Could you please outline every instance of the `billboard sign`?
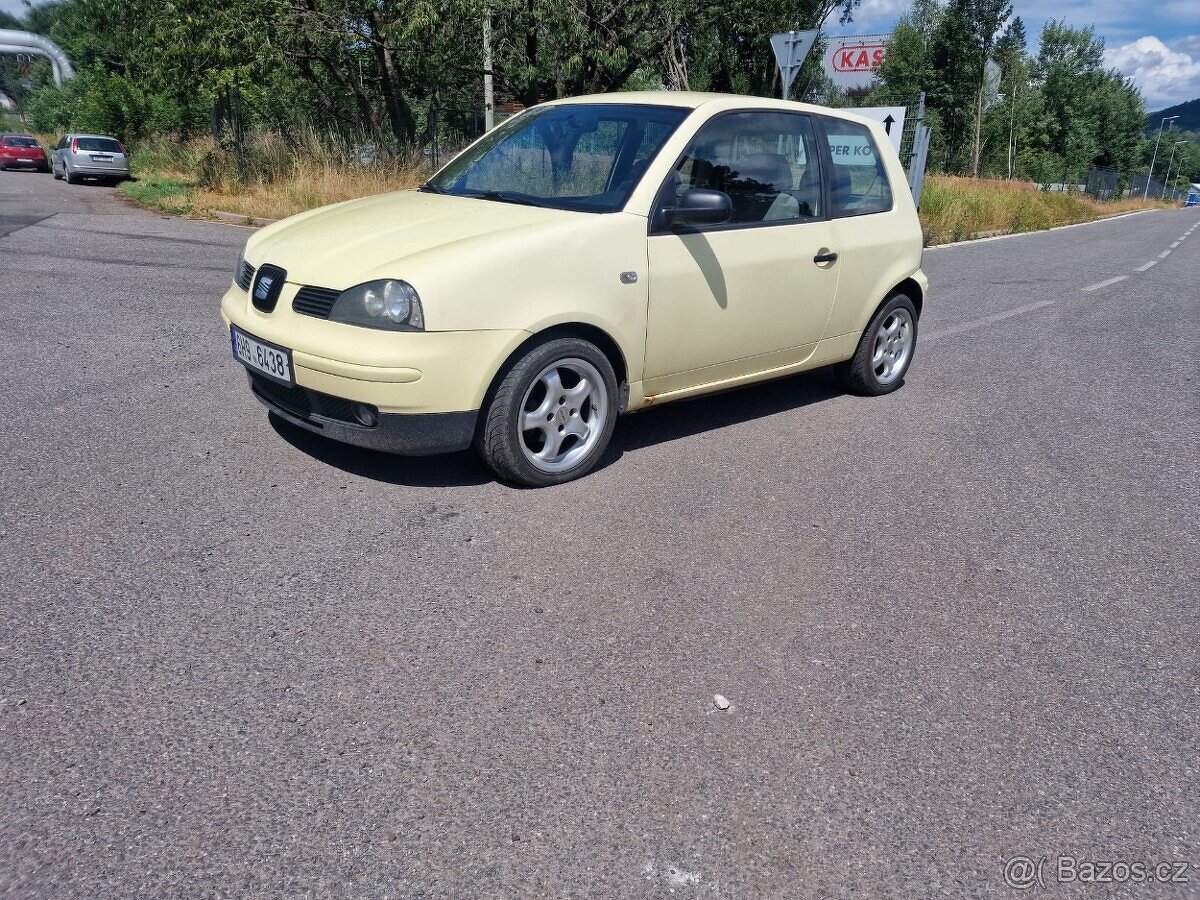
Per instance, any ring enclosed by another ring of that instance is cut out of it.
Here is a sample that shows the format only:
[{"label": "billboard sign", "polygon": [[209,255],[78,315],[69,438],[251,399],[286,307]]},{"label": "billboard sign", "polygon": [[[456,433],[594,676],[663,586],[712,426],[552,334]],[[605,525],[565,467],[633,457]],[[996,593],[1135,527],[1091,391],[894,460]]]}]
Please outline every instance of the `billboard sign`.
[{"label": "billboard sign", "polygon": [[836,86],[843,89],[867,87],[871,84],[875,73],[886,57],[886,44],[890,34],[876,35],[836,36],[829,38],[824,60],[824,71]]}]

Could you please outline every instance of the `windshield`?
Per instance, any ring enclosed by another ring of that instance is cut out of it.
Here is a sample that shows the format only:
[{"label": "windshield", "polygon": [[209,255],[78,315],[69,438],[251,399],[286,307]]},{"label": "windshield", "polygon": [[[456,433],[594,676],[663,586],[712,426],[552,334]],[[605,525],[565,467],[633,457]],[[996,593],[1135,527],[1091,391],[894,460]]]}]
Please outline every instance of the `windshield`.
[{"label": "windshield", "polygon": [[3,143],[10,147],[29,148],[38,148],[39,144],[33,138],[15,137],[4,138]]},{"label": "windshield", "polygon": [[94,138],[82,137],[77,139],[77,144],[78,150],[83,151],[115,153],[122,153],[120,145],[116,140],[108,138]]},{"label": "windshield", "polygon": [[501,125],[446,166],[426,184],[425,189],[455,195],[581,211],[612,212],[622,208],[654,156],[691,110],[672,107],[625,104],[571,104],[532,109]]}]

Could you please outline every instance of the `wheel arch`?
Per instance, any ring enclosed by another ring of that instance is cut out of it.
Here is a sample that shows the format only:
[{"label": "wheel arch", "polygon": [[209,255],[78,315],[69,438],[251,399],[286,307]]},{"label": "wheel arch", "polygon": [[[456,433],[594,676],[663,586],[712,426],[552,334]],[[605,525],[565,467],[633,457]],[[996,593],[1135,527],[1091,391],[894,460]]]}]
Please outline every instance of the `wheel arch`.
[{"label": "wheel arch", "polygon": [[[557,338],[570,337],[585,340],[593,344],[602,352],[612,365],[620,394],[626,393],[623,386],[628,380],[628,365],[624,353],[614,338],[603,329],[597,326],[581,322],[567,322],[548,326],[532,334],[512,350],[495,372],[482,399],[481,409],[487,409],[491,403],[497,387],[518,360],[532,349]],[[617,398],[618,409],[623,410],[622,398]]]},{"label": "wheel arch", "polygon": [[889,291],[887,295],[881,303],[885,303],[897,294],[904,294],[911,299],[916,310],[918,321],[922,314],[924,293],[919,283],[911,277],[903,280]]}]

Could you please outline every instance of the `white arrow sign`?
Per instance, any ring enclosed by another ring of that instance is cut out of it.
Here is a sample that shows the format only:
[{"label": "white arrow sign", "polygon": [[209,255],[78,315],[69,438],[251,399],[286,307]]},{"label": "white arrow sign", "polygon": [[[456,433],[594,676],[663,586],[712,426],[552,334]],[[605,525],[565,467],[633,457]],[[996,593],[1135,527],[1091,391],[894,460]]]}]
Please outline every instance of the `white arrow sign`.
[{"label": "white arrow sign", "polygon": [[905,107],[893,107],[855,108],[847,111],[882,123],[895,149],[899,152],[906,111]]},{"label": "white arrow sign", "polygon": [[787,99],[791,87],[817,37],[818,30],[807,30],[774,34],[771,38],[771,43],[780,71],[782,83],[782,98]]}]

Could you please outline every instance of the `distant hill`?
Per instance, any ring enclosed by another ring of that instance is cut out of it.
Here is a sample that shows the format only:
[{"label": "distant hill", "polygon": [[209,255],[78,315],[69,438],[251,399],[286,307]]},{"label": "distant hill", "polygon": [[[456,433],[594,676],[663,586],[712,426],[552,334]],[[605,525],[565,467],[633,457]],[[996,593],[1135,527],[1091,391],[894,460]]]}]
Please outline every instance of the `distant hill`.
[{"label": "distant hill", "polygon": [[1147,119],[1147,131],[1157,131],[1162,119],[1170,116],[1177,115],[1181,117],[1170,125],[1183,131],[1200,132],[1200,98],[1199,98],[1159,111],[1150,113]]}]

